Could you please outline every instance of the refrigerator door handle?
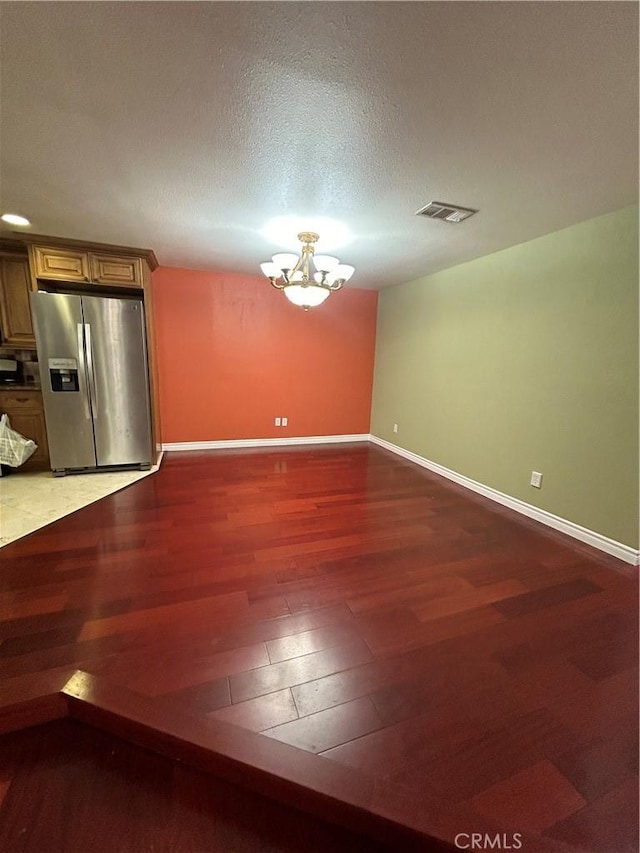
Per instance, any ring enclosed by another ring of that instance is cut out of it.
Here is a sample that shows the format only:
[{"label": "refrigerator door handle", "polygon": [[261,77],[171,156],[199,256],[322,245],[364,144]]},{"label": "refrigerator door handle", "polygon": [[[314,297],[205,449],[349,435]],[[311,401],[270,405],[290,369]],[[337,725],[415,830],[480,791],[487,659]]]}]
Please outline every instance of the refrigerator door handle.
[{"label": "refrigerator door handle", "polygon": [[[81,375],[86,376],[86,371],[84,353],[84,342],[83,331],[84,327],[82,323],[77,323],[77,335],[78,355],[78,359]],[[85,416],[87,420],[91,420],[91,414],[87,395],[83,394],[82,396],[84,405]]]},{"label": "refrigerator door handle", "polygon": [[96,384],[95,371],[93,357],[93,352],[91,334],[91,324],[85,323],[85,333],[88,374],[88,383],[90,392],[92,412],[95,421],[98,417],[98,408]]}]

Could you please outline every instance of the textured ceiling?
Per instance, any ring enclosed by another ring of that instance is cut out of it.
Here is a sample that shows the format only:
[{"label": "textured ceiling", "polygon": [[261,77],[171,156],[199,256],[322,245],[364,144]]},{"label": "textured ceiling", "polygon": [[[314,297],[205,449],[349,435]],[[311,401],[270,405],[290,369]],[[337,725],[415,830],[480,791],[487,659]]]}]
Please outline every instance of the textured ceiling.
[{"label": "textured ceiling", "polygon": [[[33,232],[154,248],[161,264],[253,273],[275,251],[296,248],[295,223],[278,239],[265,238],[264,229],[274,217],[295,217],[311,228],[327,217],[351,233],[336,253],[357,268],[352,286],[379,287],[403,281],[533,238],[638,200],[638,4],[622,2],[525,2],[41,3],[2,3],[1,208],[30,217]],[[458,226],[414,217],[414,211],[432,199],[479,208],[480,214]],[[317,247],[325,253],[337,248],[326,238]]]}]

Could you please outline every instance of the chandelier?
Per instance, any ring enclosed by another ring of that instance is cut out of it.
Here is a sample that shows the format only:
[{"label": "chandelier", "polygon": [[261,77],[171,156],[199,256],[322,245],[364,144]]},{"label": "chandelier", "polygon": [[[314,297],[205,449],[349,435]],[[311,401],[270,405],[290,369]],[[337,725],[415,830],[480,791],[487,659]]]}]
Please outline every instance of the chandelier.
[{"label": "chandelier", "polygon": [[[297,237],[303,244],[300,256],[292,253],[280,253],[273,256],[272,261],[259,264],[261,269],[276,289],[282,290],[290,302],[307,310],[321,304],[331,292],[339,290],[355,271],[354,267],[346,264],[341,264],[337,258],[326,255],[315,255],[314,245],[319,239],[319,235],[312,232],[300,232]],[[316,270],[313,274],[309,267],[311,260]]]}]

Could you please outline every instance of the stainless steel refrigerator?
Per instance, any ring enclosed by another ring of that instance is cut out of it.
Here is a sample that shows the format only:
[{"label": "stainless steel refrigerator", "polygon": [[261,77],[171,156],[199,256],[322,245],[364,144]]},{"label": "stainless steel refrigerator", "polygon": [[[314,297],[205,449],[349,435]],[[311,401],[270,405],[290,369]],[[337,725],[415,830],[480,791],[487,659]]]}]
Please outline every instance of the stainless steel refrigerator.
[{"label": "stainless steel refrigerator", "polygon": [[35,292],[31,296],[51,464],[54,474],[119,466],[150,467],[152,462],[151,420],[147,352],[143,302],[137,298],[94,296],[41,292]]}]

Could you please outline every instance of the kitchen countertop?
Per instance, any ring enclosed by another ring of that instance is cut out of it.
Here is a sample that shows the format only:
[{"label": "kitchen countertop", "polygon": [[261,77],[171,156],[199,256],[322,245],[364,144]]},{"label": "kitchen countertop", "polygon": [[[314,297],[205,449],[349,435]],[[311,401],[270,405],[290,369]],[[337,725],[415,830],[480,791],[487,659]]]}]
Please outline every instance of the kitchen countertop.
[{"label": "kitchen countertop", "polygon": [[5,391],[5,392],[18,391],[24,392],[25,391],[36,391],[40,392],[42,389],[40,385],[30,384],[4,384],[0,383],[0,392]]}]

